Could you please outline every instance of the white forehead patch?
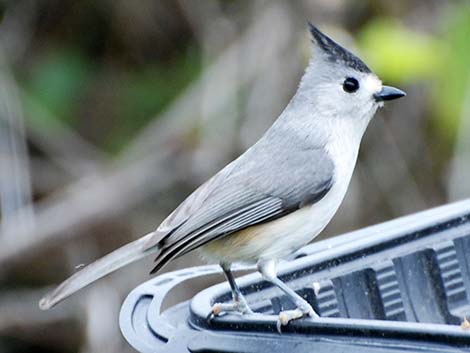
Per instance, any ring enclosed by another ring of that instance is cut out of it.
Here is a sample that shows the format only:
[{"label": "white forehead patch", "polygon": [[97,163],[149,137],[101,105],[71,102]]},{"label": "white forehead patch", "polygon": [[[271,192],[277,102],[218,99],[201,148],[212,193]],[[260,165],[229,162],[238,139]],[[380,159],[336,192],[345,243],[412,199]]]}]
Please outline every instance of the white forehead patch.
[{"label": "white forehead patch", "polygon": [[363,81],[363,84],[367,91],[372,92],[370,93],[375,93],[379,92],[382,88],[382,83],[380,79],[376,76],[372,74],[367,74]]}]

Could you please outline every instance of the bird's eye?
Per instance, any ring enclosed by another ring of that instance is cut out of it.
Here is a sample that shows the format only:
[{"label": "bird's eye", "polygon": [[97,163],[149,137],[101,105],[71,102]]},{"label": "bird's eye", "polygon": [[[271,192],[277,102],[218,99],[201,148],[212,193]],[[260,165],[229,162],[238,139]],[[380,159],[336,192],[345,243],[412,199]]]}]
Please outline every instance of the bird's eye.
[{"label": "bird's eye", "polygon": [[345,92],[351,93],[356,92],[359,88],[359,84],[358,80],[352,77],[347,77],[349,78],[346,78],[343,84],[343,88]]}]

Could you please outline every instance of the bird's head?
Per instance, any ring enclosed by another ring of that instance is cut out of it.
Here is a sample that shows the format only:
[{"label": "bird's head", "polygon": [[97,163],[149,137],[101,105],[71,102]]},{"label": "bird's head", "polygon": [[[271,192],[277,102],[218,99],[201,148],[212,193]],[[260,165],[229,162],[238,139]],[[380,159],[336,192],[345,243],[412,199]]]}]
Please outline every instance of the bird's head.
[{"label": "bird's head", "polygon": [[329,119],[355,119],[369,122],[378,108],[383,106],[384,102],[402,97],[406,93],[396,88],[383,85],[381,81],[362,60],[321,32],[309,22],[309,27],[313,44],[313,55],[305,74],[301,81],[297,95],[301,102],[315,110],[315,115],[325,117]]}]

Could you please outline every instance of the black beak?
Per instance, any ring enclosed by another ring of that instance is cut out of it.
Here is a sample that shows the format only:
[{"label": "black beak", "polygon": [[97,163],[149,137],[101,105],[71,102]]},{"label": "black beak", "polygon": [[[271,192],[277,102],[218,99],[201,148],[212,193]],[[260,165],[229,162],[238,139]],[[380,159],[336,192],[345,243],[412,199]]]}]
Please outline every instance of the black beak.
[{"label": "black beak", "polygon": [[374,94],[374,98],[376,102],[388,101],[391,100],[397,99],[401,97],[406,96],[406,93],[396,88],[389,86],[383,86],[380,92]]}]

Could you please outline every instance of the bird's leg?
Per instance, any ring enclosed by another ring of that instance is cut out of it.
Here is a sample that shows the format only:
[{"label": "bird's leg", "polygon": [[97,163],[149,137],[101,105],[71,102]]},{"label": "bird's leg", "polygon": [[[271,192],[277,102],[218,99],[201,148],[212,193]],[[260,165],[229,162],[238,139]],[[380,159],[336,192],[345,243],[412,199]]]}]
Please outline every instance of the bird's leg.
[{"label": "bird's leg", "polygon": [[225,263],[221,263],[220,265],[229,284],[232,292],[233,303],[228,304],[226,303],[215,303],[212,308],[212,314],[216,316],[224,312],[238,312],[242,314],[253,314],[253,311],[249,307],[237,284],[233,275],[230,269],[230,264]]},{"label": "bird's leg", "polygon": [[277,277],[276,270],[276,260],[269,260],[267,261],[262,261],[257,264],[258,270],[266,281],[271,283],[279,288],[293,301],[297,308],[293,310],[280,311],[277,326],[279,333],[282,325],[287,325],[292,320],[300,318],[304,316],[309,316],[317,319],[319,316],[314,310],[311,305]]}]

